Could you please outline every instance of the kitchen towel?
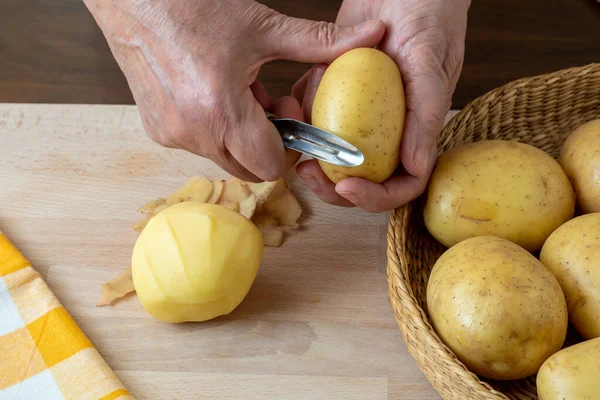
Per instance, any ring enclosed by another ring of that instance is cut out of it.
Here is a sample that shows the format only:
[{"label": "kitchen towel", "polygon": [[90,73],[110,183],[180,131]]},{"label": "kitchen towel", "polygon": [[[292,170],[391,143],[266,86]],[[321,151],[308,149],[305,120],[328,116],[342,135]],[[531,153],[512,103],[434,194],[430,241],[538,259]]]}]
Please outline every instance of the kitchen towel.
[{"label": "kitchen towel", "polygon": [[71,399],[110,400],[115,399],[124,400],[133,398],[71,316],[54,295],[40,275],[4,234],[0,233],[0,400],[56,400]]}]

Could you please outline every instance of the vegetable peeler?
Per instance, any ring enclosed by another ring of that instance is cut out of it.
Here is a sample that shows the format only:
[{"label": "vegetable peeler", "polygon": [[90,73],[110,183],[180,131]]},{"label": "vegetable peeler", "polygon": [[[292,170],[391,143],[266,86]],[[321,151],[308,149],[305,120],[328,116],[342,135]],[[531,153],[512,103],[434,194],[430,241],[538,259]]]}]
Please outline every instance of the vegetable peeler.
[{"label": "vegetable peeler", "polygon": [[284,118],[278,119],[274,114],[266,113],[267,117],[275,126],[279,132],[285,147],[313,157],[331,164],[347,167],[355,167],[361,165],[364,161],[364,156],[360,150],[345,140],[332,133],[303,122],[289,118]]}]

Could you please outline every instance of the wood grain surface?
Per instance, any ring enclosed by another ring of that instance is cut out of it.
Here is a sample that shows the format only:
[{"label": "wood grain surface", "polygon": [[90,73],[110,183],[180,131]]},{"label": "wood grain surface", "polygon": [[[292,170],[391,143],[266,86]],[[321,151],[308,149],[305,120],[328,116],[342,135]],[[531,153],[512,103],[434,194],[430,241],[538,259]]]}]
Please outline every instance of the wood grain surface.
[{"label": "wood grain surface", "polygon": [[166,149],[154,144],[145,135],[134,106],[0,104],[0,227],[33,264],[111,366],[138,399],[439,399],[407,351],[388,302],[385,268],[387,215],[329,206],[318,200],[292,176],[288,178],[305,211],[301,221],[302,229],[280,248],[267,248],[258,276],[246,300],[230,315],[204,323],[171,325],[152,319],[133,295],[110,307],[95,308],[101,283],[111,279],[129,265],[131,251],[137,235],[130,227],[139,217],[137,210],[146,201],[171,193],[193,175],[203,174],[212,179],[227,176],[210,162],[185,152]]},{"label": "wood grain surface", "polygon": [[[101,32],[81,0],[1,0],[0,5],[0,102],[19,102],[132,104],[133,100],[124,77],[112,56]],[[600,23],[600,4],[594,0],[473,0],[469,15],[464,68],[453,101],[453,108],[461,108],[469,101],[491,89],[518,78],[550,72],[567,67],[582,65],[600,60],[600,41],[597,36]],[[264,0],[262,2],[286,14],[317,20],[333,21],[342,0]],[[265,65],[259,76],[274,96],[287,95],[293,84],[309,66],[282,60]]]}]

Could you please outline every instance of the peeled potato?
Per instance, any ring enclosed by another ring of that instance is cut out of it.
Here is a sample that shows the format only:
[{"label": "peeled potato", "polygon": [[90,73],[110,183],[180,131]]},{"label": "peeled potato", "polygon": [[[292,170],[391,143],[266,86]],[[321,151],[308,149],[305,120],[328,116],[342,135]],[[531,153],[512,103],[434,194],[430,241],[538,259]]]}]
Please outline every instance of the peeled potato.
[{"label": "peeled potato", "polygon": [[132,253],[132,273],[134,285],[142,306],[154,317],[165,322],[205,321],[231,312],[238,306],[247,294],[255,279],[261,260],[264,247],[262,235],[255,225],[239,214],[219,205],[196,202],[184,202],[172,206],[155,216],[139,236]]},{"label": "peeled potato", "polygon": [[[298,227],[298,219],[302,212],[300,205],[283,179],[274,182],[248,183],[235,178],[224,180],[207,181],[203,178],[196,177],[191,179],[183,186],[167,199],[160,199],[149,201],[138,210],[146,217],[132,226],[136,231],[141,232],[155,216],[173,205],[168,203],[179,204],[189,202],[189,198],[200,199],[206,198],[205,203],[210,204],[217,204],[227,209],[237,212],[253,222],[259,229],[263,238],[264,245],[277,247],[282,245],[285,233],[289,233]],[[126,295],[134,290],[129,269],[108,283],[103,284],[101,297],[97,306],[108,305],[115,300]]]}]

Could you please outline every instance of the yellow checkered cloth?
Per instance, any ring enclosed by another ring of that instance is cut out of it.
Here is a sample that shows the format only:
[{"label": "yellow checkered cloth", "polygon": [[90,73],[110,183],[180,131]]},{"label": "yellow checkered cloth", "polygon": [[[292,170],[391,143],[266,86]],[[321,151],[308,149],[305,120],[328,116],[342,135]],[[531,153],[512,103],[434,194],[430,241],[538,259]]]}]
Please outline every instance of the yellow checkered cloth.
[{"label": "yellow checkered cloth", "polygon": [[39,274],[13,245],[4,234],[0,233],[0,400],[39,400],[88,399],[92,400],[129,399],[133,398],[70,315],[57,299]]}]

